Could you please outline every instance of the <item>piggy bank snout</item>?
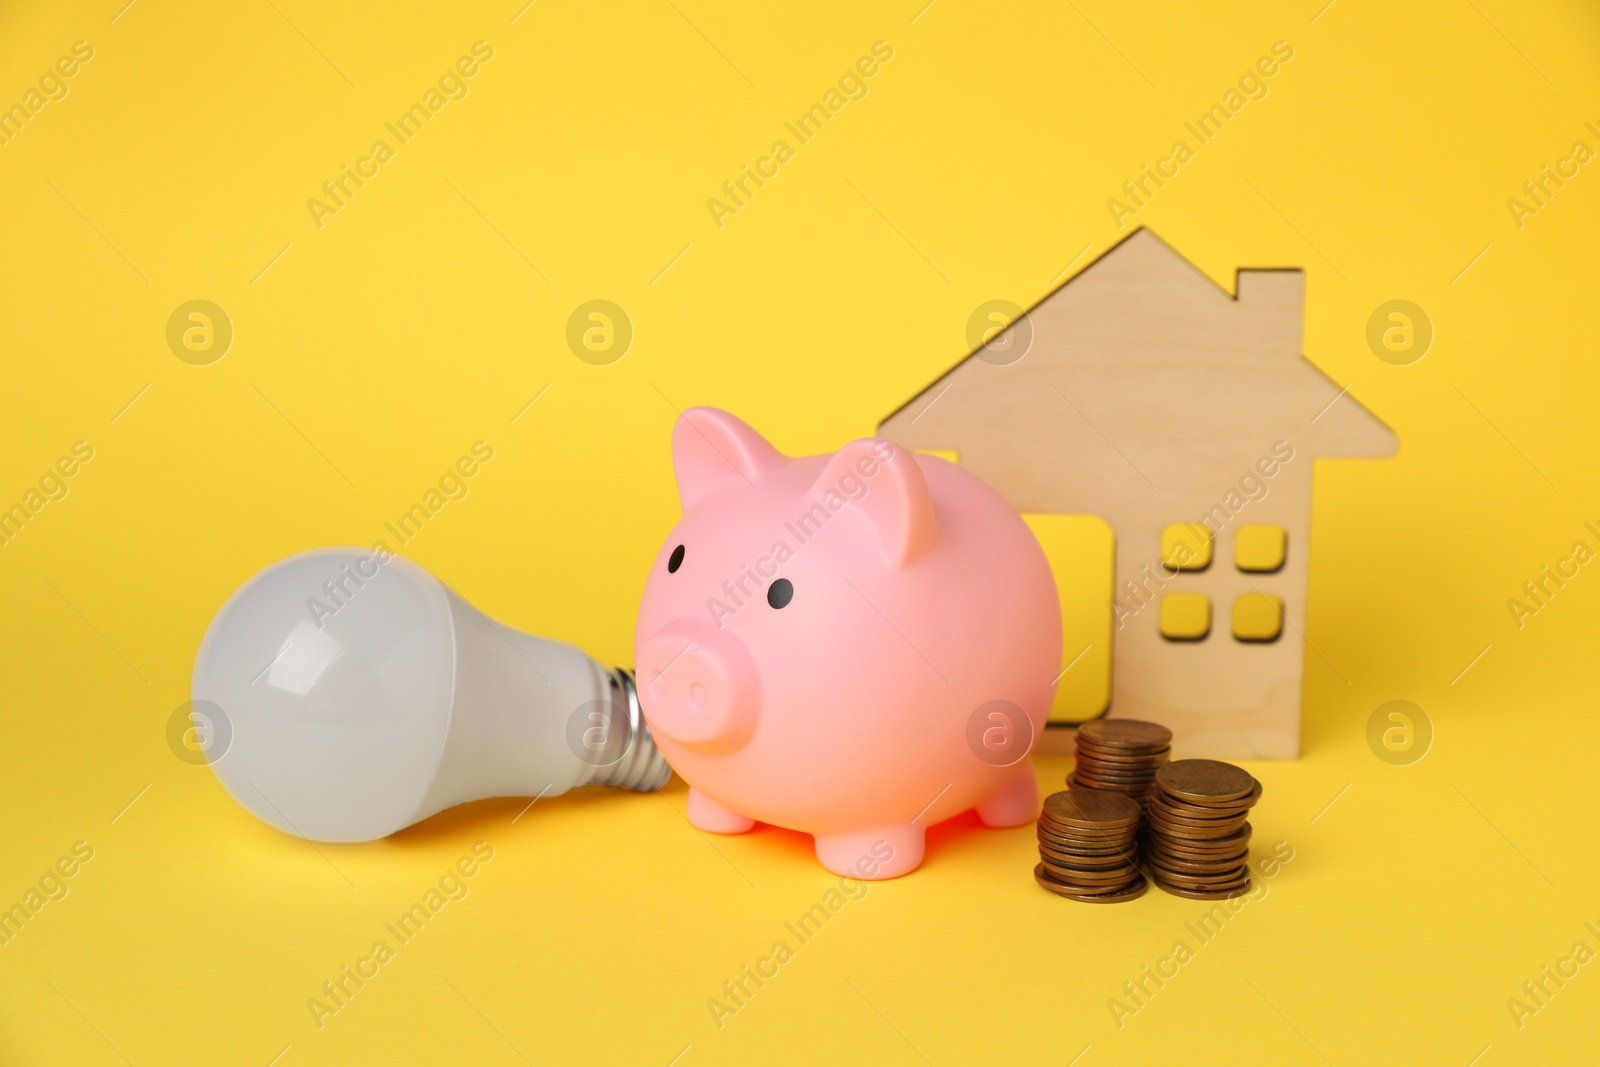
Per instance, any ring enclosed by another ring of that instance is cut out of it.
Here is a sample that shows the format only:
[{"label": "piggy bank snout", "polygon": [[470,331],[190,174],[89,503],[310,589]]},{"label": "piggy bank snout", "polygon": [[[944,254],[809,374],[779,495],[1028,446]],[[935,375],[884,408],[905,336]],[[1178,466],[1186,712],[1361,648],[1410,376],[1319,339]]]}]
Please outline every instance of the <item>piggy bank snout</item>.
[{"label": "piggy bank snout", "polygon": [[668,625],[646,641],[638,656],[638,690],[644,715],[652,731],[704,752],[728,752],[747,743],[756,722],[758,702],[757,675],[752,655],[739,639],[708,626],[679,623]]}]

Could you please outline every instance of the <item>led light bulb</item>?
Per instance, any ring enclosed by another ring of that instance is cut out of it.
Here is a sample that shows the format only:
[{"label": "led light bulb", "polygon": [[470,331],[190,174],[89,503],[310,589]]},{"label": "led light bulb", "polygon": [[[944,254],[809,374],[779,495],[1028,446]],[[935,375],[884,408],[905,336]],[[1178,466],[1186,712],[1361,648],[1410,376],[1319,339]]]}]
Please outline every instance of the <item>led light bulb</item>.
[{"label": "led light bulb", "polygon": [[402,558],[351,548],[330,548],[290,557],[251,577],[217,612],[196,655],[191,714],[210,741],[206,757],[225,788],[244,808],[281,831],[320,841],[354,842],[383,837],[455,804],[491,796],[554,796],[588,783],[651,791],[663,787],[671,773],[644,725],[629,671],[605,669],[577,648],[494,623],[421,567]]}]

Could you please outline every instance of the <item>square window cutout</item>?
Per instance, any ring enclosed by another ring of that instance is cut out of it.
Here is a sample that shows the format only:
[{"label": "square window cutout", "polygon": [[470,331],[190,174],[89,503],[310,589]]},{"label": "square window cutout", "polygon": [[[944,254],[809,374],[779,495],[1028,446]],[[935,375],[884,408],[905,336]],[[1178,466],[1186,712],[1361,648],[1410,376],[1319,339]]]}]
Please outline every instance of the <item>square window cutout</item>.
[{"label": "square window cutout", "polygon": [[1181,641],[1197,641],[1208,635],[1211,624],[1211,606],[1209,598],[1203,594],[1179,593],[1163,597],[1160,607],[1160,632],[1166,639]]},{"label": "square window cutout", "polygon": [[1202,571],[1211,563],[1213,551],[1213,538],[1210,529],[1199,523],[1184,523],[1165,526],[1162,533],[1162,562],[1167,569],[1174,571]]},{"label": "square window cutout", "polygon": [[1240,596],[1234,602],[1232,612],[1232,633],[1237,640],[1251,642],[1269,642],[1277,639],[1281,634],[1283,621],[1283,602],[1280,597],[1270,594],[1251,593]]},{"label": "square window cutout", "polygon": [[1279,525],[1247,525],[1239,528],[1235,535],[1235,561],[1238,569],[1245,572],[1264,573],[1276,571],[1283,566],[1286,556],[1286,531]]}]

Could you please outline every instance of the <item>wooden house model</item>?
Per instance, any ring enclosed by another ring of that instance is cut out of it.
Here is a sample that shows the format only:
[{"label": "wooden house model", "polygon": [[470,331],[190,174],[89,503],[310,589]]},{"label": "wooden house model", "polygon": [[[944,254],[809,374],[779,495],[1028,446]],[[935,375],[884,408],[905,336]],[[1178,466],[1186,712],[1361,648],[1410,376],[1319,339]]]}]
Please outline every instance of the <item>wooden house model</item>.
[{"label": "wooden house model", "polygon": [[[1394,434],[1301,355],[1304,274],[1292,269],[1238,270],[1235,295],[1225,292],[1145,228],[1110,249],[886,419],[879,434],[908,447],[945,453],[987,481],[1025,515],[1093,514],[1110,523],[1115,539],[1110,715],[1153,720],[1174,729],[1174,757],[1292,758],[1298,755],[1313,481],[1319,457],[1389,457],[1398,445]],[[1071,566],[1045,545],[1054,567]]]}]

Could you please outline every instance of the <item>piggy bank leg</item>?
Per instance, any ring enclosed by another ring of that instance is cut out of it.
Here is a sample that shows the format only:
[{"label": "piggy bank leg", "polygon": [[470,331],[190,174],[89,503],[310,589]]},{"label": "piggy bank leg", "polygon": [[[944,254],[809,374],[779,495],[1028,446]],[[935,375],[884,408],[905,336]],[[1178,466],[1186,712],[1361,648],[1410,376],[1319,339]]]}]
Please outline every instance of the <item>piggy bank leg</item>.
[{"label": "piggy bank leg", "polygon": [[732,811],[691,786],[687,801],[687,817],[692,825],[703,831],[722,834],[736,834],[746,832],[754,826],[754,819]]},{"label": "piggy bank leg", "polygon": [[832,873],[851,878],[873,880],[893,878],[909,873],[919,866],[924,856],[925,830],[920,824],[907,824],[854,833],[815,836],[815,848],[819,861]]},{"label": "piggy bank leg", "polygon": [[1040,799],[1031,758],[1022,761],[1000,787],[976,808],[979,817],[988,826],[997,828],[1014,827],[1035,821],[1039,815]]}]

